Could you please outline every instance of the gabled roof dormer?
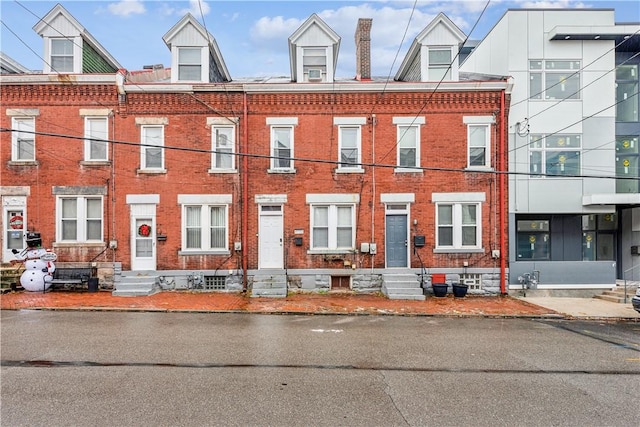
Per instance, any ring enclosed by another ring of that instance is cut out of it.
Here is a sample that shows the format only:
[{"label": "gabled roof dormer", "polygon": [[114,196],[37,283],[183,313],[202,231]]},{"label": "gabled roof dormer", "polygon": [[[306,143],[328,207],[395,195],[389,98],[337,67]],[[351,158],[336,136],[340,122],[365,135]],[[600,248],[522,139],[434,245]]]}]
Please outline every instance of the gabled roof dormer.
[{"label": "gabled roof dormer", "polygon": [[115,72],[122,67],[92,35],[59,3],[45,15],[32,29],[44,39],[44,60],[43,73],[48,74],[111,73]]},{"label": "gabled roof dormer", "polygon": [[459,60],[457,56],[459,48],[467,37],[444,13],[439,13],[415,39],[412,44],[395,77],[396,81],[459,81]]},{"label": "gabled roof dormer", "polygon": [[323,21],[316,14],[312,14],[288,39],[290,55],[291,77],[292,82],[333,82],[335,77],[335,71],[341,38]]},{"label": "gabled roof dormer", "polygon": [[0,74],[22,74],[31,73],[31,71],[7,55],[0,51]]},{"label": "gabled roof dormer", "polygon": [[171,52],[171,82],[205,82],[214,83],[231,81],[230,75],[214,37],[189,13],[188,13],[163,36],[163,40]]}]

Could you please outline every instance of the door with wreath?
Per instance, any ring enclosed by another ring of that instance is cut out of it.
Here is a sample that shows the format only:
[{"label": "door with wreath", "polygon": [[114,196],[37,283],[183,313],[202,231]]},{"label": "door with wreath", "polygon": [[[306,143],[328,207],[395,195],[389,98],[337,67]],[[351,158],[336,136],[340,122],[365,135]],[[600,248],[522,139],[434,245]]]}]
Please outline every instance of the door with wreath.
[{"label": "door with wreath", "polygon": [[146,216],[137,216],[133,217],[131,222],[132,228],[131,232],[132,238],[131,249],[132,247],[131,260],[131,270],[138,271],[148,271],[156,269],[156,246],[155,217],[148,215]]}]

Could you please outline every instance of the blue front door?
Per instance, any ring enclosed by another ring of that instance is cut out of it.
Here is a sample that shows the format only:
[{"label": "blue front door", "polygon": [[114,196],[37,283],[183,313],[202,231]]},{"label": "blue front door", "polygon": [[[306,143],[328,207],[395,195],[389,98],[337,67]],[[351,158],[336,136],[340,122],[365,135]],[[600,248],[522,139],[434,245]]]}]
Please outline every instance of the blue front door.
[{"label": "blue front door", "polygon": [[408,254],[407,229],[407,215],[386,215],[386,242],[385,246],[386,258],[386,267],[407,267]]}]

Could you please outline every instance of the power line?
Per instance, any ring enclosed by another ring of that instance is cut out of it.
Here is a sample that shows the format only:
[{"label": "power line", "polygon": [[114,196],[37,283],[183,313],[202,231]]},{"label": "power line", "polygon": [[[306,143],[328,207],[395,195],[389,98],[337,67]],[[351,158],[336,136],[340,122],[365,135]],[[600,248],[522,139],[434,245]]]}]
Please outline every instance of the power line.
[{"label": "power line", "polygon": [[[285,159],[296,162],[300,162],[337,165],[343,162],[336,160],[315,159],[296,157],[284,157],[267,155],[243,153],[236,152],[232,153],[201,149],[171,146],[161,146],[134,142],[88,138],[69,135],[51,133],[34,131],[24,131],[2,127],[0,132],[19,132],[37,135],[69,139],[95,141],[127,146],[160,148],[168,150],[206,154],[218,153],[223,154],[260,159]],[[609,179],[618,179],[640,181],[640,177],[623,177],[592,175],[584,175],[544,174],[544,175],[521,172],[488,170],[471,170],[464,168],[420,167],[416,166],[411,168],[422,171],[449,172],[500,175],[516,175],[558,177]],[[389,168],[396,169],[397,165],[384,164],[378,163],[358,163],[364,167]]]}]

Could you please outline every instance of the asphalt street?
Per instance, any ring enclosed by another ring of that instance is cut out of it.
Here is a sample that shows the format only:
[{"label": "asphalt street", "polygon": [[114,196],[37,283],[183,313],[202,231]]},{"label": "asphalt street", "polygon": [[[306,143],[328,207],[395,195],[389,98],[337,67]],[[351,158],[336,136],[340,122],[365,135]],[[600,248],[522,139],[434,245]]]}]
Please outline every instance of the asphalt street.
[{"label": "asphalt street", "polygon": [[640,326],[634,323],[575,322],[558,320],[368,316],[90,312],[23,311],[1,311],[2,404],[0,421],[3,426],[107,425],[111,426],[246,425],[301,426],[313,425],[396,426],[449,425],[498,426],[596,425],[637,426],[637,404],[640,393]]}]

